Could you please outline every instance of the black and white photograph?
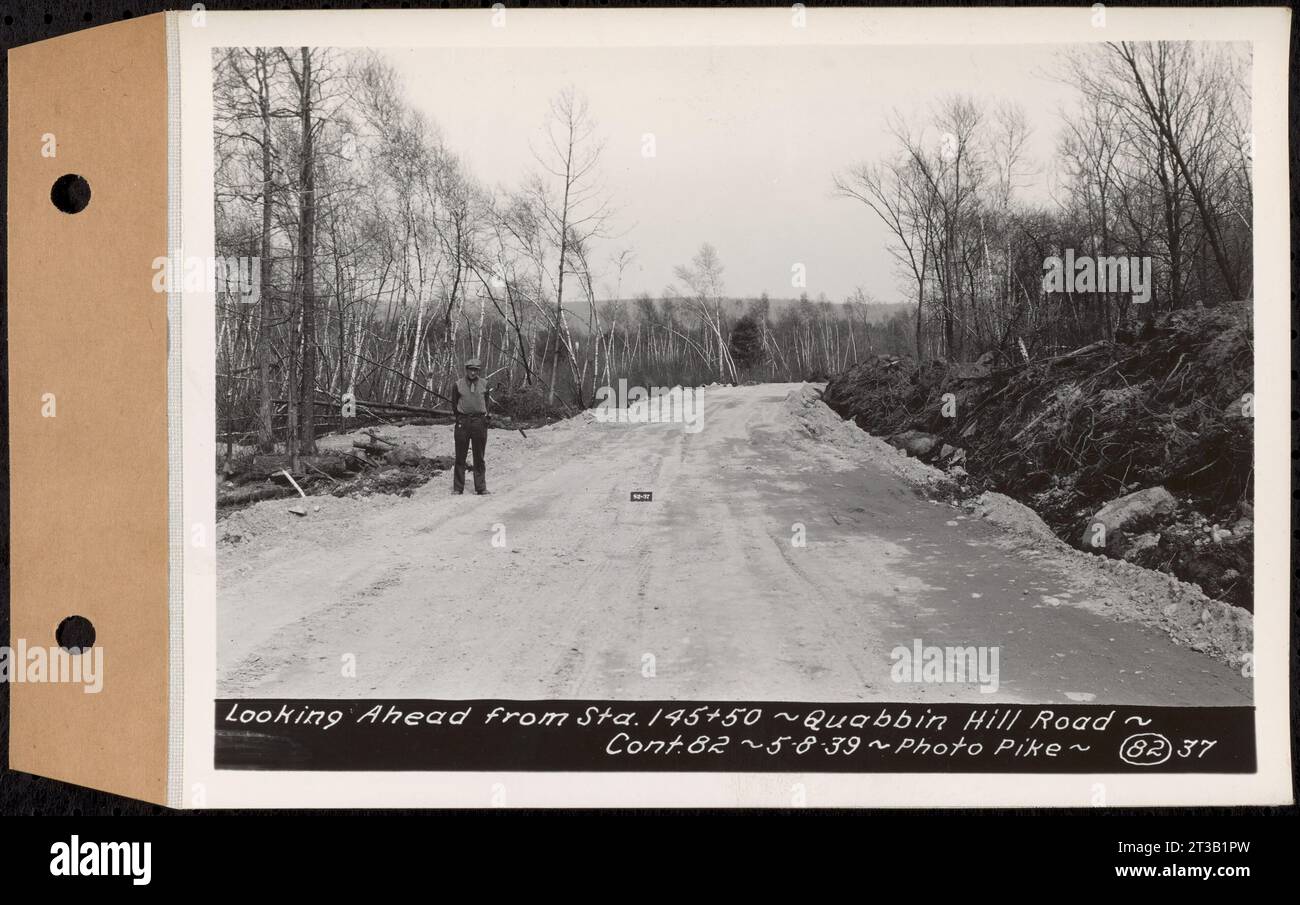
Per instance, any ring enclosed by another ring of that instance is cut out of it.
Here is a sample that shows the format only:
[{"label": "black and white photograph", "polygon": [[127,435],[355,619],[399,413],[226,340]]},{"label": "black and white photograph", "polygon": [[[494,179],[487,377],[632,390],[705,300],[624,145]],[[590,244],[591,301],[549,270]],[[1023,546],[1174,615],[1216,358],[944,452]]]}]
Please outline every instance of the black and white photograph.
[{"label": "black and white photograph", "polygon": [[1053,41],[799,41],[809,10],[766,11],[775,39],[594,40],[506,42],[516,11],[485,12],[457,41],[327,40],[206,39],[211,259],[166,262],[177,283],[206,264],[212,284],[210,420],[186,428],[211,431],[213,502],[215,771],[464,771],[1253,774],[1258,768],[1255,619],[1285,599],[1258,595],[1256,526],[1256,58],[1251,40],[1108,37],[1105,9],[1076,14]]},{"label": "black and white photograph", "polygon": [[213,54],[217,245],[227,269],[217,311],[220,690],[228,696],[593,698],[1079,702],[1218,705],[1250,703],[1253,594],[1251,148],[1249,47],[1224,43],[1148,42],[1023,48],[582,50],[574,53],[239,47]]},{"label": "black and white photograph", "polygon": [[[54,885],[191,888],[195,880],[335,895],[354,877],[372,891],[415,865],[437,879],[480,875],[474,855],[527,876],[535,854],[551,874],[641,863],[623,832],[548,859],[547,840],[501,833],[511,816],[673,817],[700,828],[714,814],[805,819],[787,839],[808,844],[809,817],[859,817],[870,871],[917,889],[933,873],[1032,890],[1155,877],[1232,882],[1282,874],[1291,849],[1279,816],[1295,816],[1295,516],[1299,513],[1291,182],[1295,43],[1289,7],[916,7],[402,4],[403,9],[282,8],[251,0],[239,10],[131,2],[5,9],[5,264],[0,314],[0,511],[0,815],[60,816],[6,847],[11,875]],[[769,873],[813,862],[764,826],[759,860]],[[238,824],[143,823],[143,817],[219,815]],[[437,852],[402,816],[452,832]],[[493,846],[461,825],[492,820]]]}]

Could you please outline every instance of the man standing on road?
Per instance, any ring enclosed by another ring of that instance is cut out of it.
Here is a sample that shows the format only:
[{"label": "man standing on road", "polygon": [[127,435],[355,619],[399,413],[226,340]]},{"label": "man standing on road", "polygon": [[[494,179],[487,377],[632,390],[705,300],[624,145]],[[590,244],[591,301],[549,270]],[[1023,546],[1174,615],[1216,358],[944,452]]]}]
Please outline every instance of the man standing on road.
[{"label": "man standing on road", "polygon": [[453,492],[459,494],[464,492],[466,462],[467,451],[472,444],[474,458],[473,473],[475,492],[480,495],[488,493],[486,486],[484,454],[487,436],[489,393],[485,380],[480,378],[480,360],[472,357],[465,364],[465,377],[457,380],[453,387],[451,400],[455,419],[455,463],[453,473]]}]

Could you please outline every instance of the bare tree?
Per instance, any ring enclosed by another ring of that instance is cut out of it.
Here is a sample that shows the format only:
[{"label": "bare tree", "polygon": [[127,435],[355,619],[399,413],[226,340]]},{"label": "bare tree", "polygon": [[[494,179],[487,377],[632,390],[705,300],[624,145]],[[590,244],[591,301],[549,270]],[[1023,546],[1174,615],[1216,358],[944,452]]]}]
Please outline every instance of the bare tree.
[{"label": "bare tree", "polygon": [[595,238],[602,237],[610,212],[608,199],[598,178],[598,165],[605,145],[596,136],[596,125],[590,114],[586,100],[573,87],[566,87],[553,99],[544,129],[544,148],[533,153],[541,172],[530,181],[527,190],[538,223],[554,250],[555,264],[548,276],[554,287],[556,340],[553,354],[550,392],[552,401],[561,357],[568,357],[579,405],[582,393],[570,331],[564,307],[565,277],[573,272],[572,252]]},{"label": "bare tree", "polygon": [[729,374],[733,383],[738,379],[737,370],[730,353],[724,331],[724,322],[721,307],[723,298],[722,267],[715,248],[707,242],[702,244],[689,265],[679,265],[675,270],[675,276],[691,290],[690,299],[708,332],[710,347],[716,361],[717,380],[724,381]]},{"label": "bare tree", "polygon": [[[1243,111],[1248,108],[1245,80],[1240,77],[1241,52],[1230,47],[1179,42],[1116,42],[1067,56],[1063,76],[1076,86],[1092,106],[1104,108],[1124,127],[1125,151],[1138,161],[1138,167],[1161,185],[1164,208],[1163,229],[1171,272],[1169,284],[1175,306],[1183,295],[1185,260],[1203,240],[1229,298],[1241,299],[1249,282],[1249,256],[1242,242],[1233,242],[1232,233],[1249,235],[1248,219],[1240,214],[1249,207],[1248,179],[1243,183],[1242,146],[1249,141]],[[1181,210],[1185,198],[1194,212],[1196,234]]]}]

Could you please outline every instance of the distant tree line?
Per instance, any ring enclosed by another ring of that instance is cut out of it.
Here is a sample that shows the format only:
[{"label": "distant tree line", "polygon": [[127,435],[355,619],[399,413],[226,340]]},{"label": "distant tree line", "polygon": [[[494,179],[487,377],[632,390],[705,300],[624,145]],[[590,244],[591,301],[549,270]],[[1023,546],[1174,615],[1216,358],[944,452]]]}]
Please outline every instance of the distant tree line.
[{"label": "distant tree line", "polygon": [[[990,350],[1012,359],[1056,352],[1117,333],[1162,311],[1252,297],[1252,214],[1249,57],[1244,47],[1224,44],[1118,42],[1064,52],[1056,75],[1079,91],[1076,104],[1065,112],[1055,161],[1055,197],[1050,205],[1026,203],[1020,196],[1025,178],[1036,171],[1025,151],[1030,132],[1021,110],[1014,104],[991,104],[969,96],[948,97],[921,123],[895,114],[887,125],[898,148],[892,156],[851,167],[833,179],[837,194],[864,203],[889,229],[892,252],[915,308],[914,352],[919,358],[970,359]],[[1152,259],[1153,291],[1150,302],[1134,304],[1131,292],[1044,292],[1044,261],[1068,250],[1081,257],[1133,256]]]},{"label": "distant tree line", "polygon": [[348,400],[358,411],[442,412],[461,360],[474,354],[503,399],[522,396],[547,411],[572,411],[592,403],[597,387],[624,378],[643,385],[803,378],[837,371],[868,349],[907,349],[911,339],[872,318],[865,296],[846,306],[806,300],[771,317],[765,298],[742,302],[725,296],[719,257],[706,243],[659,298],[620,299],[622,275],[635,256],[630,248],[597,262],[597,248],[614,247],[609,227],[611,200],[599,181],[602,144],[584,98],[564,89],[538,117],[532,169],[514,187],[484,187],[443,139],[436,125],[405,103],[397,74],[374,53],[318,48],[228,48],[214,56],[216,245],[218,255],[257,259],[259,295],[250,305],[240,286],[217,286],[218,431],[267,451],[280,442],[291,452],[311,453],[321,428],[337,424]]},{"label": "distant tree line", "polygon": [[1236,47],[1164,43],[1106,45],[1062,57],[1061,75],[1079,88],[1079,104],[1067,114],[1055,162],[1059,194],[1052,205],[1028,205],[1019,195],[1034,165],[1025,158],[1029,129],[1018,109],[955,96],[939,104],[927,123],[890,119],[898,153],[848,169],[833,179],[838,194],[863,202],[886,224],[910,304],[904,310],[875,304],[860,289],[848,300],[737,298],[727,293],[719,254],[705,242],[658,296],[622,297],[623,274],[636,257],[611,230],[613,200],[601,182],[602,143],[586,101],[572,88],[556,94],[531,137],[534,165],[512,186],[485,186],[444,140],[436,124],[406,104],[396,72],[373,52],[319,48],[228,48],[214,57],[215,214],[217,255],[257,259],[259,293],[250,305],[238,288],[217,286],[218,430],[259,448],[311,453],[320,430],[337,424],[349,399],[359,411],[443,412],[461,360],[475,354],[501,397],[564,413],[592,404],[597,387],[626,379],[641,386],[822,378],[879,352],[965,360],[992,349],[1005,356],[1038,356],[1118,331],[1134,306],[1116,295],[1054,296],[1042,292],[1043,260],[1068,248],[1087,254],[1150,255],[1156,263],[1152,311],[1250,296],[1251,190],[1247,60]]}]

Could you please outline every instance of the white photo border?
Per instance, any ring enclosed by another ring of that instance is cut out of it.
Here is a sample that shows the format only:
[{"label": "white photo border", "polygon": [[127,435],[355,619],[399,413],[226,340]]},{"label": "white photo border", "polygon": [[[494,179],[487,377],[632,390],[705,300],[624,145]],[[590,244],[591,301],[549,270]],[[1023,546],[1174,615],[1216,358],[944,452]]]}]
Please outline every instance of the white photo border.
[{"label": "white photo border", "polygon": [[796,783],[809,807],[1084,807],[1093,804],[1094,784],[1103,782],[1107,807],[1283,804],[1292,802],[1290,741],[1290,260],[1287,91],[1290,11],[1284,8],[1105,8],[1105,27],[1093,27],[1091,8],[807,9],[805,28],[792,28],[790,8],[614,10],[508,10],[508,28],[491,28],[492,11],[380,11],[228,12],[172,13],[180,41],[180,139],[182,198],[180,260],[214,255],[211,50],[225,46],[446,47],[869,45],[1005,45],[1167,40],[1248,41],[1254,47],[1252,80],[1255,196],[1265,202],[1254,206],[1256,479],[1256,525],[1255,569],[1255,719],[1258,770],[1253,774],[870,774],[725,773],[361,772],[214,770],[217,617],[215,543],[194,544],[192,526],[204,526],[203,536],[215,539],[215,295],[185,291],[182,304],[181,390],[183,455],[183,635],[184,691],[183,754],[172,783],[178,807],[488,807],[503,783],[512,807],[790,807]]}]

